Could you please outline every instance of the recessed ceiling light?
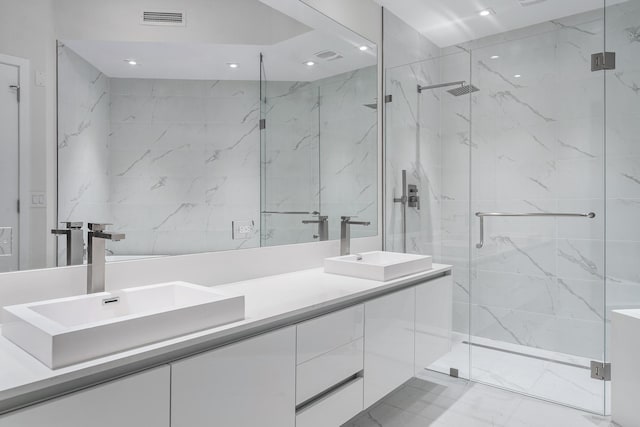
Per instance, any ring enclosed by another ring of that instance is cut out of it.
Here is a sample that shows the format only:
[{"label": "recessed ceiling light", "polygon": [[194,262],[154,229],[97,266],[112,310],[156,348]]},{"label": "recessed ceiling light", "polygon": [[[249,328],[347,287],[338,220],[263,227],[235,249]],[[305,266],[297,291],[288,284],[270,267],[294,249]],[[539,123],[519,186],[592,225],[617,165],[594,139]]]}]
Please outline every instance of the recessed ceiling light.
[{"label": "recessed ceiling light", "polygon": [[125,59],[124,61],[128,63],[128,64],[132,66],[136,66],[137,65],[137,61],[134,59]]},{"label": "recessed ceiling light", "polygon": [[490,59],[495,60],[495,59],[499,59],[501,57],[498,55],[494,55],[490,57]]},{"label": "recessed ceiling light", "polygon": [[359,49],[360,51],[364,51],[363,52],[368,50],[369,48],[368,46],[364,45],[362,46],[360,46]]},{"label": "recessed ceiling light", "polygon": [[316,63],[312,61],[309,61],[305,62],[305,65],[309,67],[316,65],[314,64]]},{"label": "recessed ceiling light", "polygon": [[516,78],[520,78],[523,77],[519,74],[515,74],[514,77]]},{"label": "recessed ceiling light", "polygon": [[239,67],[239,64],[237,63],[229,63],[227,64],[229,68],[235,69]]},{"label": "recessed ceiling light", "polygon": [[484,9],[479,12],[479,15],[483,17],[487,17],[494,14],[495,12],[491,9]]}]

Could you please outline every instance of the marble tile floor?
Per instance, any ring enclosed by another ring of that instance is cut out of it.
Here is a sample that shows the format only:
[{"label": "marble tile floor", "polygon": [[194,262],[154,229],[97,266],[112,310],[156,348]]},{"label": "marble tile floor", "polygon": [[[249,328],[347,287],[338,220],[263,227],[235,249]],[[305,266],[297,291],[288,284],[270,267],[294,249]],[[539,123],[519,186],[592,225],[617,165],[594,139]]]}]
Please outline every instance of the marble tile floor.
[{"label": "marble tile floor", "polygon": [[[469,346],[459,341],[453,345],[451,352],[429,367],[434,371],[448,373],[450,367],[458,368],[460,378],[471,378],[475,381],[533,396],[596,413],[602,413],[606,401],[607,408],[606,413],[610,413],[609,403],[610,383],[592,379],[588,367],[591,361],[586,358],[485,339],[473,336],[473,342],[480,345]],[[471,377],[468,373],[471,364]],[[472,364],[468,363],[471,356]],[[496,348],[505,350],[499,352]]]},{"label": "marble tile floor", "polygon": [[537,427],[592,427],[617,426],[608,417],[604,417],[492,387],[425,370],[414,378],[386,397],[369,410],[365,411],[342,426],[345,427],[469,427],[500,426],[518,427],[522,426]]}]

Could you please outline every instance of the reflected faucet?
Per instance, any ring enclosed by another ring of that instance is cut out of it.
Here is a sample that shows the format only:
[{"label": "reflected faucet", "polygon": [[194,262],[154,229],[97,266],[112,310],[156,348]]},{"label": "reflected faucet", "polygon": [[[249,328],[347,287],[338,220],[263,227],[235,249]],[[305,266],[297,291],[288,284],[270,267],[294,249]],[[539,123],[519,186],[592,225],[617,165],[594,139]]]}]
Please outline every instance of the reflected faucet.
[{"label": "reflected faucet", "polygon": [[318,216],[318,220],[303,220],[302,223],[305,224],[318,224],[318,234],[313,237],[315,238],[319,238],[319,241],[328,241],[328,216]]},{"label": "reflected faucet", "polygon": [[342,256],[350,254],[350,225],[358,225],[369,226],[371,222],[367,221],[351,221],[352,217],[348,216],[341,216],[341,228],[340,251],[340,255]]},{"label": "reflected faucet", "polygon": [[105,269],[106,255],[105,246],[106,240],[119,241],[125,239],[125,234],[105,231],[106,227],[111,224],[97,223],[89,223],[88,242],[87,288],[87,294],[96,293],[105,291]]},{"label": "reflected faucet", "polygon": [[83,228],[83,222],[60,222],[67,228],[55,229],[50,230],[52,234],[58,236],[66,236],[66,266],[77,265],[82,265],[84,262],[84,240],[82,226]]}]

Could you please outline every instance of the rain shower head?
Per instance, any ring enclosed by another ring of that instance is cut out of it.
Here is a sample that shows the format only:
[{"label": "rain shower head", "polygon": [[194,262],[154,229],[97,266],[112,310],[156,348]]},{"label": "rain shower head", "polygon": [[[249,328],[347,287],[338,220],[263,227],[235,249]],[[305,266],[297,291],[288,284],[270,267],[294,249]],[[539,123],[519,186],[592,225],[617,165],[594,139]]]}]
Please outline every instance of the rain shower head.
[{"label": "rain shower head", "polygon": [[423,86],[417,85],[418,93],[422,93],[424,90],[428,90],[459,85],[460,87],[446,91],[456,97],[468,94],[479,91],[479,90],[476,86],[467,84],[466,81],[458,81],[446,83],[427,86]]},{"label": "rain shower head", "polygon": [[460,87],[446,91],[456,97],[469,94],[475,92],[480,91],[478,90],[480,89],[473,85],[468,85],[464,84]]}]

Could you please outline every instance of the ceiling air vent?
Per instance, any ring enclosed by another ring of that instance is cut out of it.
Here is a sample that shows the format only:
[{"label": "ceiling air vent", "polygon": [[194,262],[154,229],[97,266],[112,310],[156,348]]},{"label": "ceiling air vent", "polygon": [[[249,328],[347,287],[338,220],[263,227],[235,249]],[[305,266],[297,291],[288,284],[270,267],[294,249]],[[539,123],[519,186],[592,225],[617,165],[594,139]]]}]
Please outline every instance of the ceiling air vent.
[{"label": "ceiling air vent", "polygon": [[548,1],[546,0],[519,0],[520,5],[524,7],[536,5]]},{"label": "ceiling air vent", "polygon": [[185,17],[185,13],[182,11],[159,11],[142,11],[142,24],[147,25],[176,26],[182,26],[182,27],[186,25]]},{"label": "ceiling air vent", "polygon": [[327,61],[331,61],[341,59],[343,58],[343,56],[336,52],[331,50],[326,50],[319,52],[315,53],[315,57],[321,60]]}]

